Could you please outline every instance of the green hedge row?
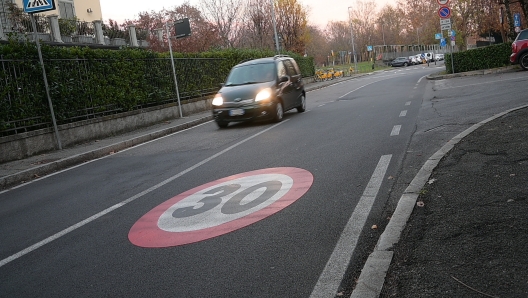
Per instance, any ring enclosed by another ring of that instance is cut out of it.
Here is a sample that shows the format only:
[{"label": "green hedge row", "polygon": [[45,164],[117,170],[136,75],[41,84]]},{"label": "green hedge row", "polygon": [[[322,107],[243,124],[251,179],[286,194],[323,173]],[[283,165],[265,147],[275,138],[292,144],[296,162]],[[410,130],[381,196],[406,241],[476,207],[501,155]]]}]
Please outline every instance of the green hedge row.
[{"label": "green hedge row", "polygon": [[[455,73],[463,72],[486,69],[501,67],[510,65],[509,58],[511,54],[511,43],[504,43],[500,44],[485,47],[465,51],[453,53],[454,60],[453,61]],[[451,54],[445,54],[446,73],[453,73],[451,58]]]},{"label": "green hedge row", "polygon": [[[69,123],[99,116],[153,106],[175,101],[176,95],[169,53],[157,53],[147,50],[126,48],[119,50],[93,49],[86,47],[56,47],[43,44],[42,52],[56,118],[59,124]],[[0,59],[3,70],[0,74],[0,101],[0,136],[51,126],[51,117],[36,46],[32,43],[13,42],[0,45]],[[231,68],[242,60],[273,56],[275,52],[269,51],[229,49],[192,54],[173,53],[180,95],[183,101],[206,94],[214,93],[227,76]],[[313,59],[289,53],[298,63],[304,76],[311,76],[314,72]]]}]

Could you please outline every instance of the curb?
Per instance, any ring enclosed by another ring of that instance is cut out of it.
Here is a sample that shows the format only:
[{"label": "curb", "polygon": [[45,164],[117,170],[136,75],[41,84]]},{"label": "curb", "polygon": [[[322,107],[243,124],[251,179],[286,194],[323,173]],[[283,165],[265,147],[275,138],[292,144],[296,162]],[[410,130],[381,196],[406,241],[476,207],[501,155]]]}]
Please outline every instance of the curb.
[{"label": "curb", "polygon": [[[340,79],[336,79],[328,81],[320,82],[310,82],[305,84],[305,91],[308,92],[324,88],[343,82],[366,76],[373,74],[374,73],[366,73],[362,74],[357,74],[353,76],[348,77],[344,77]],[[309,84],[318,84],[316,83],[320,83],[320,85],[316,86],[309,86]]]},{"label": "curb", "polygon": [[30,181],[63,169],[81,164],[131,147],[180,131],[206,122],[212,120],[212,115],[204,117],[171,127],[153,132],[120,142],[97,149],[65,158],[13,174],[8,176],[0,177],[0,191],[16,185]]},{"label": "curb", "polygon": [[432,172],[437,166],[441,159],[449,152],[465,137],[480,127],[489,122],[519,109],[528,108],[528,104],[519,107],[507,110],[484,120],[470,127],[451,139],[442,147],[428,159],[403,193],[398,202],[397,206],[384,231],[381,235],[373,251],[369,256],[362,270],[355,287],[350,297],[353,298],[375,298],[380,296],[385,281],[385,277],[391,263],[394,252],[394,247],[398,242],[409,218],[415,206],[421,190],[428,180]]},{"label": "curb", "polygon": [[499,67],[500,68],[487,69],[472,71],[459,73],[435,75],[433,74],[426,77],[429,80],[437,80],[453,78],[458,77],[472,76],[479,75],[493,74],[502,73],[506,73],[518,71],[521,69],[518,65],[511,65],[513,66]]}]

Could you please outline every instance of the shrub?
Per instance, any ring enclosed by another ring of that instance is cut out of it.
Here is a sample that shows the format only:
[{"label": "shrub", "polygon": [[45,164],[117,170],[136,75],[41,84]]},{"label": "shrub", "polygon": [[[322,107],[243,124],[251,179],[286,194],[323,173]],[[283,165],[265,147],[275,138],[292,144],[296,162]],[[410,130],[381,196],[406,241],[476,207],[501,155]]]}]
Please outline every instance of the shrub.
[{"label": "shrub", "polygon": [[[461,52],[453,53],[454,60],[453,61],[455,73],[463,72],[486,69],[495,68],[510,65],[509,58],[511,51],[511,43],[502,43],[504,44],[491,45],[491,46],[474,49]],[[452,54],[445,54],[446,73],[453,73],[451,58]]]}]

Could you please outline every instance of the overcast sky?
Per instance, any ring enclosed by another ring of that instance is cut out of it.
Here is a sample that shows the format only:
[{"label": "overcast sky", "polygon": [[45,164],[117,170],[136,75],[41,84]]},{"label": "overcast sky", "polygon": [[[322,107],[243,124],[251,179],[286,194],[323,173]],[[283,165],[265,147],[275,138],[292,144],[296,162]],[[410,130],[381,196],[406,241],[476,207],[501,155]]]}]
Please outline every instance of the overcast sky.
[{"label": "overcast sky", "polygon": [[[172,8],[183,4],[186,0],[176,0],[172,1],[162,0],[100,0],[103,17],[104,20],[112,19],[120,22],[126,19],[135,19],[140,12],[160,11],[164,8]],[[302,4],[310,9],[309,23],[317,25],[324,28],[329,21],[345,21],[348,17],[348,7],[355,4],[356,0],[299,0]],[[379,8],[388,3],[396,3],[396,0],[374,0]],[[199,0],[189,0],[189,4],[199,6]]]}]

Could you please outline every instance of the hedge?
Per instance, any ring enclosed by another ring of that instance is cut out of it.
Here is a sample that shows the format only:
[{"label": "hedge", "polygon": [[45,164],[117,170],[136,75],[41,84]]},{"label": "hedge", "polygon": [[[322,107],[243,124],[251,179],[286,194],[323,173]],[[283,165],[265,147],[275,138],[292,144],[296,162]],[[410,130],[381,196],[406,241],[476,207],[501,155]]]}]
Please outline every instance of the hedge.
[{"label": "hedge", "polygon": [[[120,50],[94,49],[86,47],[60,47],[43,44],[41,48],[55,114],[58,123],[63,124],[114,113],[138,109],[147,106],[159,105],[176,100],[176,95],[169,53],[158,53],[142,49],[124,48]],[[51,118],[41,69],[35,44],[11,41],[7,44],[0,44],[0,60],[4,71],[0,72],[0,121],[0,135],[6,135],[50,126]],[[190,54],[173,53],[177,73],[179,92],[183,101],[206,94],[214,93],[227,76],[231,68],[242,60],[273,56],[274,52],[267,50],[251,50],[229,49]],[[303,77],[312,76],[314,72],[313,58],[287,53],[299,63]]]},{"label": "hedge", "polygon": [[[460,52],[453,53],[454,60],[453,61],[455,73],[486,69],[501,67],[510,65],[509,58],[511,54],[511,43],[504,43]],[[446,52],[445,57],[446,73],[453,73],[452,67],[451,54]]]}]

